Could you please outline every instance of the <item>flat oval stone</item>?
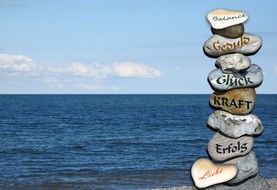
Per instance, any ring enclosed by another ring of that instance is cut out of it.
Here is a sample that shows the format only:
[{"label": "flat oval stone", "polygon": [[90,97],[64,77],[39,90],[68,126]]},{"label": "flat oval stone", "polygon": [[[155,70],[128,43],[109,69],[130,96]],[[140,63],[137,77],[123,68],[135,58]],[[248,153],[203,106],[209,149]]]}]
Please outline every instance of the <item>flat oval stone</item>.
[{"label": "flat oval stone", "polygon": [[246,155],[247,154],[252,150],[253,144],[253,137],[245,136],[240,137],[235,139],[233,138],[226,137],[217,132],[209,142],[208,144],[208,148],[207,149],[210,156],[213,160],[219,161],[223,161],[228,159]]},{"label": "flat oval stone", "polygon": [[244,181],[254,176],[258,173],[259,169],[258,168],[258,164],[257,159],[254,152],[252,150],[250,153],[245,156],[236,158],[226,162],[223,164],[234,164],[237,166],[238,170],[236,177],[231,180],[226,183],[228,184],[236,184],[240,182]]},{"label": "flat oval stone", "polygon": [[223,29],[219,29],[211,28],[211,29],[213,33],[213,34],[217,34],[224,37],[229,38],[237,38],[241,37],[244,33],[244,25],[242,24],[236,24],[238,25],[231,26]]},{"label": "flat oval stone", "polygon": [[252,114],[241,116],[243,115],[234,115],[224,111],[220,110],[217,110],[209,116],[208,120],[208,124],[210,127],[219,131],[225,135],[232,138],[236,138],[240,137],[244,135],[251,135],[249,136],[257,135],[261,134],[264,128],[261,121],[256,115]]},{"label": "flat oval stone", "polygon": [[210,160],[206,158],[202,158],[197,160],[196,160],[192,166],[191,170],[191,174],[194,182],[197,187],[199,188],[203,188],[216,184],[222,183],[230,180],[235,177],[237,173],[237,169],[235,164],[223,164],[217,165],[210,161]]},{"label": "flat oval stone", "polygon": [[239,53],[247,55],[250,55],[255,53],[261,48],[262,44],[262,39],[259,37],[249,33],[244,33],[244,35],[238,38],[233,39],[227,38],[221,36],[216,34],[209,38],[204,44],[204,51],[207,55],[212,57],[216,57],[227,54],[234,53]]},{"label": "flat oval stone", "polygon": [[254,88],[242,88],[238,89],[235,89],[227,91],[217,91],[212,94],[210,98],[210,105],[215,108],[220,108],[230,113],[235,114],[244,115],[249,113],[253,110],[255,103],[256,97],[256,93]]},{"label": "flat oval stone", "polygon": [[234,73],[245,70],[249,68],[251,63],[251,59],[249,57],[239,53],[236,53],[232,54],[228,54],[220,56],[216,61],[215,65],[222,70],[223,73]]},{"label": "flat oval stone", "polygon": [[221,69],[216,69],[210,72],[208,76],[208,80],[212,88],[216,90],[228,90],[237,88],[250,87],[257,87],[262,83],[263,79],[263,72],[261,68],[257,65],[256,64],[252,64],[249,69],[242,73],[230,73],[230,74],[221,72]]},{"label": "flat oval stone", "polygon": [[248,16],[245,12],[237,10],[220,9],[216,9],[211,11],[207,14],[207,18],[213,28],[218,29],[220,29],[243,23],[248,20]]}]

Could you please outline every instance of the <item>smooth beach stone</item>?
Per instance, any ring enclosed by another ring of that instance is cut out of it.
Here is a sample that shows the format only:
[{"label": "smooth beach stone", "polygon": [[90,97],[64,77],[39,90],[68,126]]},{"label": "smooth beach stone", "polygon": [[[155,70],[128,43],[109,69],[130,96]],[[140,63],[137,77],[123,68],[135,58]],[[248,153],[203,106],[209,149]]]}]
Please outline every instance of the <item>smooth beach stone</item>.
[{"label": "smooth beach stone", "polygon": [[220,56],[216,61],[215,65],[222,70],[223,73],[235,73],[240,71],[245,70],[249,68],[251,63],[251,59],[249,57],[239,53],[235,53],[233,54],[228,54]]},{"label": "smooth beach stone", "polygon": [[227,91],[216,91],[211,95],[210,100],[210,105],[215,108],[219,108],[228,112],[234,114],[244,115],[249,113],[253,110],[255,103],[256,97],[256,93],[254,88],[238,88],[240,89],[235,89]]},{"label": "smooth beach stone", "polygon": [[224,73],[220,70],[222,69],[216,69],[210,72],[208,76],[208,80],[212,88],[216,90],[228,90],[237,88],[250,87],[257,87],[262,83],[263,79],[263,72],[261,68],[257,65],[255,64],[251,64],[250,68],[245,71],[246,72],[240,73],[230,73],[232,74]]},{"label": "smooth beach stone", "polygon": [[267,181],[258,174],[254,177],[249,179],[243,183],[238,184],[236,185],[220,184],[209,187],[204,189],[207,190],[274,190],[272,189],[271,189]]},{"label": "smooth beach stone", "polygon": [[240,137],[244,135],[251,135],[249,136],[257,135],[261,134],[264,128],[261,121],[257,116],[253,114],[245,115],[234,115],[224,111],[220,110],[217,110],[209,116],[208,121],[208,125],[212,128],[217,130],[221,132],[225,135],[229,137],[236,138]]},{"label": "smooth beach stone", "polygon": [[245,136],[236,139],[232,138],[226,137],[217,132],[208,143],[208,147],[207,149],[210,156],[213,160],[218,161],[223,161],[232,158],[245,155],[249,153],[252,149],[253,145],[253,137]]},{"label": "smooth beach stone", "polygon": [[249,33],[244,33],[243,36],[234,39],[226,38],[216,34],[209,38],[204,44],[204,52],[208,55],[212,57],[216,57],[227,54],[234,53],[239,53],[247,55],[250,55],[255,53],[261,48],[262,44],[262,39],[259,37]]},{"label": "smooth beach stone", "polygon": [[245,12],[237,10],[221,9],[216,9],[211,11],[207,14],[207,18],[212,27],[216,29],[221,29],[239,24],[243,23],[248,20],[248,16]]},{"label": "smooth beach stone", "polygon": [[224,163],[225,164],[234,164],[237,166],[238,170],[236,177],[226,183],[230,184],[236,184],[243,181],[247,180],[247,179],[256,175],[257,175],[258,172],[258,170],[259,172],[257,159],[254,152],[252,150],[250,153],[245,156],[236,158]]},{"label": "smooth beach stone", "polygon": [[225,182],[230,180],[236,176],[237,172],[237,168],[235,164],[223,164],[217,165],[213,163],[213,162],[206,158],[202,158],[197,160],[196,160],[192,166],[191,170],[191,174],[194,182],[197,187],[199,188],[203,188],[216,184]]},{"label": "smooth beach stone", "polygon": [[225,28],[221,29],[217,29],[211,28],[211,29],[213,33],[213,34],[217,34],[224,37],[229,38],[237,38],[243,35],[244,33],[244,26],[243,24],[239,24],[237,25],[232,26]]}]

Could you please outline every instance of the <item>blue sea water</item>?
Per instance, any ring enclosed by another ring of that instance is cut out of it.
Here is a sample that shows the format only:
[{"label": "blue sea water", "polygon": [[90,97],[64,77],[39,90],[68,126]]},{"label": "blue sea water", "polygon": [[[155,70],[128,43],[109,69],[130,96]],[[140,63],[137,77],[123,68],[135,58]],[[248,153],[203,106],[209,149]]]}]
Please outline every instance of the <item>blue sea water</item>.
[{"label": "blue sea water", "polygon": [[[190,168],[195,159],[207,156],[206,148],[208,141],[212,136],[214,132],[206,126],[208,116],[212,111],[208,103],[210,95],[0,95],[0,189],[97,189],[139,189],[191,185]],[[261,175],[268,178],[277,177],[277,95],[258,95],[256,106],[253,113],[260,117],[265,127],[263,134],[255,139],[254,150],[258,158]]]}]

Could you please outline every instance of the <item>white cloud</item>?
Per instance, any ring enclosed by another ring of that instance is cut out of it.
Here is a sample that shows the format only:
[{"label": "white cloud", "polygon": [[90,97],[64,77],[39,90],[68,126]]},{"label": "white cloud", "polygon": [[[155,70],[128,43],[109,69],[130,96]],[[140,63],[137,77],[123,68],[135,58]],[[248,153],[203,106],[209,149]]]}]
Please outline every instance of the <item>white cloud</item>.
[{"label": "white cloud", "polygon": [[127,62],[118,63],[120,62],[116,62],[111,64],[112,71],[118,76],[122,77],[126,77],[145,78],[150,78],[157,77],[161,75],[161,73],[159,70],[143,64],[140,64]]},{"label": "white cloud", "polygon": [[90,77],[95,79],[111,77],[113,76],[125,78],[152,78],[161,76],[161,72],[159,70],[144,64],[140,64],[131,62],[116,62],[109,64],[105,64],[93,63],[91,64],[78,62],[74,62],[68,65],[63,66],[43,65],[41,64],[39,65],[32,59],[23,55],[0,54],[0,70],[4,71],[9,74],[14,73],[28,73],[34,75],[41,75],[45,76],[52,75],[68,75],[82,77]]},{"label": "white cloud", "polygon": [[35,62],[32,58],[22,55],[0,54],[0,72],[2,77],[12,77],[19,82],[22,79],[14,77],[27,77],[32,80],[40,81],[44,83],[48,86],[52,88],[60,88],[72,87],[76,89],[88,91],[103,90],[109,90],[116,91],[120,89],[115,86],[105,84],[105,79],[110,77],[127,78],[152,78],[161,76],[161,72],[159,70],[148,65],[130,62],[115,62],[108,64],[74,62],[65,65],[59,66],[55,65],[45,64]]},{"label": "white cloud", "polygon": [[36,65],[32,59],[23,55],[16,55],[4,54],[0,54],[0,69],[3,70],[15,72],[31,72],[35,70],[36,69]]},{"label": "white cloud", "polygon": [[70,64],[69,67],[65,68],[67,74],[70,74],[76,76],[84,77],[101,78],[105,78],[109,76],[112,72],[109,66],[110,65],[98,64],[99,63],[88,64],[76,62]]},{"label": "white cloud", "polygon": [[105,78],[111,76],[135,78],[150,78],[157,77],[161,75],[161,73],[159,70],[146,65],[142,64],[127,62],[114,62],[116,63],[108,64],[96,64],[98,63],[91,64],[77,63],[73,63],[68,67],[66,72],[76,76],[86,77],[101,78]]}]

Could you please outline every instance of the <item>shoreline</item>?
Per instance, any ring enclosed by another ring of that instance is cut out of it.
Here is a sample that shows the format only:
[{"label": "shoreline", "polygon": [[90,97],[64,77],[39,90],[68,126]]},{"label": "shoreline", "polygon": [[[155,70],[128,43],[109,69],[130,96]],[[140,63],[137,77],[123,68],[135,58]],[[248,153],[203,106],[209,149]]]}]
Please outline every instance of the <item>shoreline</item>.
[{"label": "shoreline", "polygon": [[[197,188],[193,186],[181,186],[177,187],[173,187],[161,188],[149,189],[152,190],[197,190]],[[266,179],[269,184],[271,190],[276,190],[277,188],[277,178],[272,178],[270,179]]]}]

